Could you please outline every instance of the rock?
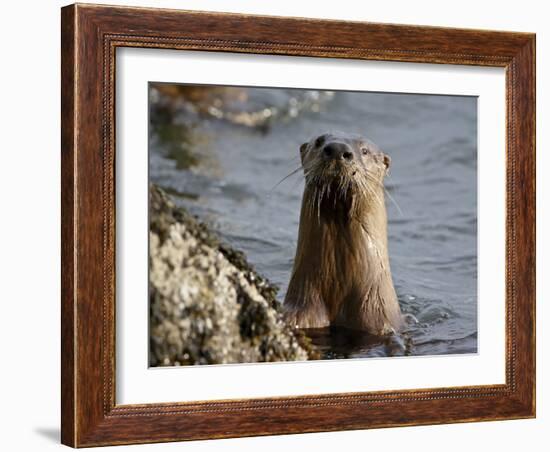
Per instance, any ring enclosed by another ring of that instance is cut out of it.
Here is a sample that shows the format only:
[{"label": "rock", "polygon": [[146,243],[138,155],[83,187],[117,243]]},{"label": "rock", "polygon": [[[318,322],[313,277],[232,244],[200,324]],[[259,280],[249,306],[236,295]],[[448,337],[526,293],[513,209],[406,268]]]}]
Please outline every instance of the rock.
[{"label": "rock", "polygon": [[319,358],[317,353],[303,334],[284,322],[276,298],[277,288],[256,272],[247,262],[244,254],[225,245],[204,225],[183,209],[175,206],[160,188],[150,185],[150,287],[149,291],[150,309],[150,347],[149,360],[151,366],[161,366],[302,360]]}]

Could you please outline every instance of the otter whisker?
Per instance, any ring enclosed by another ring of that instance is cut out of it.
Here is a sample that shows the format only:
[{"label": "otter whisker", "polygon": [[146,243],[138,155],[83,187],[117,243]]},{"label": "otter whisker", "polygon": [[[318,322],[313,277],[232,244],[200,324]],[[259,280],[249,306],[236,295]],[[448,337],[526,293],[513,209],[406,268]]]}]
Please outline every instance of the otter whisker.
[{"label": "otter whisker", "polygon": [[359,180],[358,185],[363,193],[365,193],[379,205],[382,205],[382,200],[379,195],[375,192],[373,188],[368,185],[364,180]]},{"label": "otter whisker", "polygon": [[[364,185],[368,194],[373,197],[374,197],[376,201],[380,204],[382,204],[383,200],[381,196],[378,195],[380,194],[375,192],[373,187],[371,187],[365,182],[364,181]],[[382,184],[372,176],[371,175],[367,173],[367,176],[366,174],[368,180],[375,183],[378,187],[379,188],[384,188]]]},{"label": "otter whisker", "polygon": [[377,184],[385,193],[390,200],[394,205],[398,211],[401,216],[403,216],[403,213],[400,207],[397,202],[384,186],[381,182],[376,179],[371,175],[367,174],[367,177],[370,177],[370,181],[371,180]]},{"label": "otter whisker", "polygon": [[300,166],[284,177],[275,184],[270,190],[271,191],[272,191],[276,188],[283,182],[292,176],[296,174],[302,170],[302,167]]},{"label": "otter whisker", "polygon": [[311,199],[308,198],[309,202],[309,206],[308,206],[310,213],[309,211],[309,216],[313,217],[315,213],[315,209],[317,193],[317,186],[315,183],[312,188],[312,192]]},{"label": "otter whisker", "polygon": [[390,195],[388,191],[384,188],[384,190],[386,194],[390,200],[394,205],[398,211],[401,216],[405,216],[404,215],[399,205],[395,199]]},{"label": "otter whisker", "polygon": [[317,204],[317,215],[319,224],[320,224],[320,220],[321,204],[322,199],[323,195],[323,189],[320,189],[322,190],[318,193]]}]

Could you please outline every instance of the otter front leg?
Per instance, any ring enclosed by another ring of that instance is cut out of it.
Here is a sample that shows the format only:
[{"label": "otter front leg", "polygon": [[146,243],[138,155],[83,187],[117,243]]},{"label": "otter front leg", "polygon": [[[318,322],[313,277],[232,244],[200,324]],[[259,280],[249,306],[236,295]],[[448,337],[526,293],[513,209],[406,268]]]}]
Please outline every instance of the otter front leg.
[{"label": "otter front leg", "polygon": [[312,300],[301,300],[301,302],[295,303],[287,299],[284,305],[284,314],[285,318],[290,324],[299,328],[321,328],[330,326],[330,320],[325,305],[322,303],[316,302]]},{"label": "otter front leg", "polygon": [[360,291],[361,295],[355,291],[350,294],[343,302],[338,320],[340,325],[367,332],[370,334],[380,336],[388,336],[396,333],[400,330],[402,322],[400,310],[399,306],[393,285],[386,279],[383,284],[376,280],[376,283]]},{"label": "otter front leg", "polygon": [[391,279],[387,278],[377,286],[372,288],[368,296],[364,300],[362,310],[364,314],[363,319],[367,330],[373,334],[384,336],[395,334],[402,328],[402,316],[396,294]]}]

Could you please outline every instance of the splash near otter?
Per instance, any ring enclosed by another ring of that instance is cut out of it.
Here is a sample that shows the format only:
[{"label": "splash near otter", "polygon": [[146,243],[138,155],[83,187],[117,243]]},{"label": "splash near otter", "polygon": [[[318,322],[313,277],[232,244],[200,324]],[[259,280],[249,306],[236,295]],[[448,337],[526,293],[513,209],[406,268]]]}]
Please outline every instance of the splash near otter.
[{"label": "splash near otter", "polygon": [[390,165],[390,157],[382,152],[373,142],[361,136],[339,133],[328,133],[315,138],[300,147],[300,155],[305,178],[305,185],[301,209],[298,242],[291,279],[284,303],[287,318],[299,328],[317,328],[336,326],[365,331],[375,335],[386,335],[399,331],[402,325],[402,316],[392,280],[388,252],[384,180]]}]

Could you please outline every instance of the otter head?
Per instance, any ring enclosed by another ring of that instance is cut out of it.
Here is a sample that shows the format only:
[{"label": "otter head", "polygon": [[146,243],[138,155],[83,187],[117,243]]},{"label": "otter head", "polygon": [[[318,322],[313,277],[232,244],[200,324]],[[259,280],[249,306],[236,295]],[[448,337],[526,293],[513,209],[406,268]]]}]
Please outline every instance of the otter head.
[{"label": "otter head", "polygon": [[309,202],[319,216],[341,219],[349,219],[360,208],[376,204],[383,203],[383,180],[388,171],[390,164],[390,157],[382,152],[376,144],[362,136],[340,133],[327,133],[316,137],[301,145],[300,154],[305,177],[306,189],[309,193]]}]

